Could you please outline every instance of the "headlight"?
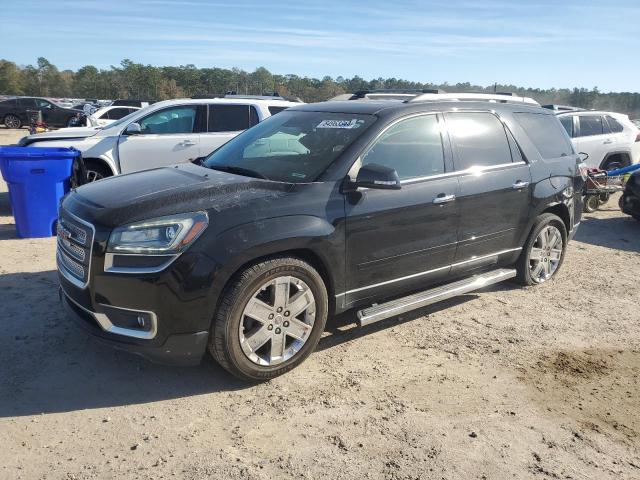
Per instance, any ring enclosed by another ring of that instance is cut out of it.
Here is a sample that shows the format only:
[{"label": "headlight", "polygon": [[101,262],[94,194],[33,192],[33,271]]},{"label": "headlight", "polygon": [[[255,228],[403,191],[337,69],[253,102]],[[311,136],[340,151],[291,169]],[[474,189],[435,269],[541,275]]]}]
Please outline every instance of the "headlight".
[{"label": "headlight", "polygon": [[188,247],[208,227],[208,216],[204,211],[184,214],[167,216],[122,226],[114,229],[110,236],[108,244],[107,251],[112,253],[147,254],[169,254],[178,253]]}]

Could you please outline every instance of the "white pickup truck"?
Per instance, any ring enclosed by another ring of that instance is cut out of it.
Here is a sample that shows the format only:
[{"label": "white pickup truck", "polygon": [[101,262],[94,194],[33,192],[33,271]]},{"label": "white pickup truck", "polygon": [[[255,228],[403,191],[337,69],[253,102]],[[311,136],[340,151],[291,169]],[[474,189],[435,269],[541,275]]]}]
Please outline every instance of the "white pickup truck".
[{"label": "white pickup truck", "polygon": [[281,97],[227,95],[223,98],[191,99],[180,99],[158,102],[134,112],[102,128],[71,128],[24,137],[18,145],[37,147],[73,147],[81,151],[86,164],[88,180],[93,181],[106,177],[190,161],[207,155],[243,131],[270,116],[299,103],[288,101]]}]

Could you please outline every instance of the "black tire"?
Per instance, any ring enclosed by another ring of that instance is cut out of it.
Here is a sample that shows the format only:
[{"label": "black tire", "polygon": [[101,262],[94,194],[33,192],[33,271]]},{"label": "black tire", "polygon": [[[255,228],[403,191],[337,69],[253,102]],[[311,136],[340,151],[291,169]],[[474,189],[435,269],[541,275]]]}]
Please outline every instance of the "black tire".
[{"label": "black tire", "polygon": [[517,282],[525,286],[529,286],[541,283],[532,277],[530,269],[530,260],[531,251],[535,243],[538,236],[543,229],[551,225],[557,228],[560,232],[562,239],[562,253],[557,267],[553,273],[551,279],[560,270],[565,256],[567,244],[567,231],[563,220],[554,214],[548,213],[544,213],[537,218],[527,239],[516,265],[517,274],[516,278]]},{"label": "black tire", "polygon": [[[245,269],[234,276],[225,289],[214,317],[209,339],[209,352],[220,365],[236,377],[248,381],[266,381],[288,372],[304,361],[314,350],[324,330],[328,312],[328,295],[323,279],[311,265],[297,258],[291,257],[278,257],[265,260]],[[292,358],[273,366],[261,366],[250,360],[241,348],[239,331],[245,307],[257,290],[267,282],[280,276],[290,276],[298,278],[308,285],[314,297],[315,303],[315,319],[312,330],[303,346]]]},{"label": "black tire", "polygon": [[587,195],[584,200],[584,212],[588,213],[592,213],[598,210],[601,204],[600,200],[599,195]]},{"label": "black tire", "polygon": [[6,128],[13,129],[17,129],[21,128],[22,124],[22,122],[18,116],[12,114],[8,114],[4,117],[3,122]]},{"label": "black tire", "polygon": [[108,166],[98,161],[85,160],[85,165],[87,176],[86,183],[91,183],[114,175]]}]

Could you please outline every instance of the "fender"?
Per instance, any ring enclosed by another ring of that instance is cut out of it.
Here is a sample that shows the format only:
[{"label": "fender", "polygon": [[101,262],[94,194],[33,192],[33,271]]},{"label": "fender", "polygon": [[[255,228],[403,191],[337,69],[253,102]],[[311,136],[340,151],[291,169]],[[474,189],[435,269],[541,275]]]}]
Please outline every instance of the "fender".
[{"label": "fender", "polygon": [[519,242],[522,246],[527,238],[538,216],[547,210],[551,209],[558,210],[559,215],[565,223],[568,233],[573,227],[574,209],[573,205],[575,192],[572,184],[574,179],[564,176],[552,176],[535,184],[532,194],[533,208],[533,212]]},{"label": "fender", "polygon": [[215,274],[211,287],[214,295],[218,296],[233,274],[256,259],[291,251],[306,251],[321,262],[321,274],[326,274],[327,286],[330,297],[332,291],[343,288],[345,263],[344,258],[344,230],[342,226],[336,227],[322,218],[308,215],[293,215],[266,219],[240,225],[219,234],[207,245],[202,246],[220,267]]}]

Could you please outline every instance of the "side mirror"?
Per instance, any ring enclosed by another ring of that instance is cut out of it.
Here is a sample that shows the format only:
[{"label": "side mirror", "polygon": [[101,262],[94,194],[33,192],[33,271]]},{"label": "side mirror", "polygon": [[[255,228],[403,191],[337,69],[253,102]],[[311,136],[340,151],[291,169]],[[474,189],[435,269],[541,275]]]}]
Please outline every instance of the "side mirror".
[{"label": "side mirror", "polygon": [[142,133],[140,124],[134,122],[130,124],[126,127],[125,132],[128,135],[138,135]]},{"label": "side mirror", "polygon": [[401,184],[396,170],[394,169],[377,164],[368,164],[361,167],[358,173],[355,186],[374,189],[384,189],[397,190],[401,188]]},{"label": "side mirror", "polygon": [[583,162],[587,162],[585,161],[589,158],[589,154],[585,152],[579,152],[578,154],[580,157],[582,161]]}]

